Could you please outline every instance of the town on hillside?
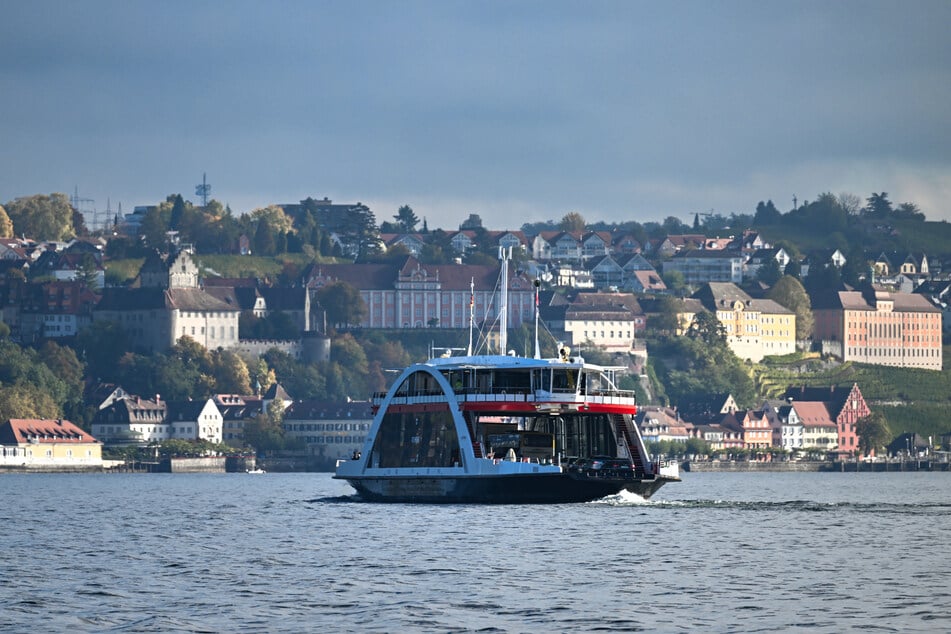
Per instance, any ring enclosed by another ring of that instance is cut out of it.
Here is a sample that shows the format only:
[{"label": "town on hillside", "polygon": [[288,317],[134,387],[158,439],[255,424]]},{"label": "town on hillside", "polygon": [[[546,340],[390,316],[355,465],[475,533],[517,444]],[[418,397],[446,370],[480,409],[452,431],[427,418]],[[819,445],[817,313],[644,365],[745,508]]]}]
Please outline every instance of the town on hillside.
[{"label": "town on hillside", "polygon": [[692,219],[605,224],[569,211],[560,220],[490,230],[474,212],[453,228],[432,228],[406,204],[381,223],[365,204],[312,198],[237,215],[214,199],[197,206],[179,195],[91,224],[64,194],[30,196],[0,205],[0,402],[0,469],[101,469],[106,466],[156,465],[175,456],[253,456],[275,469],[326,470],[361,447],[372,422],[369,394],[386,388],[398,369],[425,358],[433,346],[461,346],[474,328],[479,352],[498,352],[500,252],[511,260],[505,309],[513,353],[528,355],[537,316],[546,354],[566,346],[597,363],[619,368],[619,382],[639,395],[638,423],[654,454],[747,460],[864,459],[887,455],[948,456],[951,422],[941,416],[946,389],[943,361],[951,287],[951,254],[932,250],[943,223],[928,223],[913,203],[893,204],[884,193],[874,193],[861,206],[854,196],[821,195],[784,213],[761,201],[752,215],[695,214]]}]

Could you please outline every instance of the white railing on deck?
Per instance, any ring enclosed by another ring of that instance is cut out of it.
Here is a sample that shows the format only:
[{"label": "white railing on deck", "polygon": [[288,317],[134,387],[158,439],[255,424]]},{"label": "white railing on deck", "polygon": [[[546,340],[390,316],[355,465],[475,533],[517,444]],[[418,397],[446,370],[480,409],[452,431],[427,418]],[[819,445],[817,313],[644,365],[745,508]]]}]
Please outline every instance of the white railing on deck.
[{"label": "white railing on deck", "polygon": [[[529,403],[542,402],[557,403],[561,402],[570,403],[583,402],[593,404],[622,405],[633,405],[637,403],[634,391],[622,390],[603,391],[587,394],[578,394],[572,391],[546,391],[534,392],[514,391],[498,389],[491,391],[462,390],[454,394],[458,402],[524,402]],[[441,392],[416,392],[404,395],[397,395],[390,401],[394,404],[413,404],[446,402],[446,396]],[[379,392],[372,395],[372,402],[376,405],[381,405],[386,393]]]}]

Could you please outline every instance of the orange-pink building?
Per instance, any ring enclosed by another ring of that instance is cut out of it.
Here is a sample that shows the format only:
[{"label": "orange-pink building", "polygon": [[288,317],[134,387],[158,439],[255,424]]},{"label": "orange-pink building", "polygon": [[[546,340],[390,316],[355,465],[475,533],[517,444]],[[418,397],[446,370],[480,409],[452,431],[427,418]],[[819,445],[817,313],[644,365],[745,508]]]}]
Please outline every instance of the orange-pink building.
[{"label": "orange-pink building", "polygon": [[[766,449],[772,446],[772,430],[765,412],[760,410],[738,410],[732,414],[742,433],[742,447],[748,449]],[[735,430],[737,425],[731,425]]]},{"label": "orange-pink building", "polygon": [[941,370],[943,365],[942,344],[942,313],[922,295],[909,293],[891,292],[878,288],[863,291],[841,291],[813,298],[813,312],[815,320],[814,338],[833,344],[842,360],[871,364]]},{"label": "orange-pink building", "polygon": [[[423,264],[411,256],[400,263],[324,264],[313,264],[304,275],[307,286],[313,290],[337,281],[346,282],[358,290],[367,308],[366,316],[359,325],[364,328],[465,328],[469,325],[471,301],[476,324],[495,322],[499,311],[499,294],[496,288],[500,267],[492,265]],[[535,306],[533,281],[523,273],[512,273],[509,278],[507,313],[509,326],[516,327],[533,319]]]}]

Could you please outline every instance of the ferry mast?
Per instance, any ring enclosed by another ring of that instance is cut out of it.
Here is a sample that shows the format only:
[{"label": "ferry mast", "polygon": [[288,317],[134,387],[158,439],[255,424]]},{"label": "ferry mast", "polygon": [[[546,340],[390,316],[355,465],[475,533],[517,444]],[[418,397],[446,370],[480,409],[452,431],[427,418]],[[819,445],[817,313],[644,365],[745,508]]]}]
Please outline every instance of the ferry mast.
[{"label": "ferry mast", "polygon": [[511,247],[508,248],[499,246],[499,258],[501,262],[501,271],[500,308],[500,333],[499,342],[500,354],[504,355],[508,354],[507,345],[507,322],[508,312],[507,308],[508,296],[508,264],[512,255]]}]

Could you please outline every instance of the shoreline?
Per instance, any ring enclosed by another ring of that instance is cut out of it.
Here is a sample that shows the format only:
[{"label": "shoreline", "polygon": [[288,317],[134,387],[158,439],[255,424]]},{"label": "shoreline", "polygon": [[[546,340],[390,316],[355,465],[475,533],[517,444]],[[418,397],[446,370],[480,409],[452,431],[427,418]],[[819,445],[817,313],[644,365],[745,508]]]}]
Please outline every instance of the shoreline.
[{"label": "shoreline", "polygon": [[949,463],[921,459],[916,460],[867,462],[845,461],[779,461],[767,462],[745,461],[686,461],[681,465],[684,471],[692,473],[715,472],[873,472],[888,472],[951,471]]}]

